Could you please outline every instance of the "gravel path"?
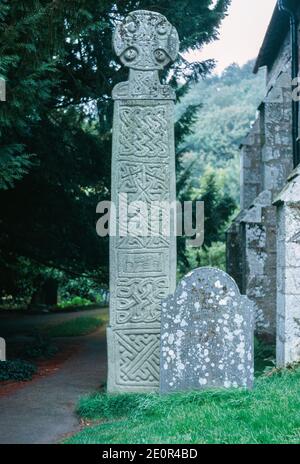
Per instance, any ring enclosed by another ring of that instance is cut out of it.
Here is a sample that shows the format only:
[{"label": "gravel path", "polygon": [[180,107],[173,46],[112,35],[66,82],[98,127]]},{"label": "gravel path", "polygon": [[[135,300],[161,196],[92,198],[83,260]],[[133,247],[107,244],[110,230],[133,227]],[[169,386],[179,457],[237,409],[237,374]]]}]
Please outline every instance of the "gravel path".
[{"label": "gravel path", "polygon": [[[71,338],[79,344],[79,350],[59,367],[58,371],[48,376],[36,380],[8,395],[0,398],[0,444],[37,444],[56,443],[62,440],[65,435],[78,431],[80,427],[78,420],[74,413],[75,404],[81,396],[96,390],[106,381],[106,346],[105,329],[101,328],[98,332],[88,336]],[[28,316],[25,326],[29,327],[31,322],[45,324],[48,315],[41,316]],[[14,321],[15,333],[23,333],[25,325]],[[57,316],[50,315],[51,321],[57,322]],[[59,320],[67,319],[63,315],[59,315]],[[74,313],[76,318],[83,313]],[[6,329],[10,328],[10,323],[6,325]],[[89,312],[84,311],[85,316]],[[71,315],[67,314],[68,320]]]}]

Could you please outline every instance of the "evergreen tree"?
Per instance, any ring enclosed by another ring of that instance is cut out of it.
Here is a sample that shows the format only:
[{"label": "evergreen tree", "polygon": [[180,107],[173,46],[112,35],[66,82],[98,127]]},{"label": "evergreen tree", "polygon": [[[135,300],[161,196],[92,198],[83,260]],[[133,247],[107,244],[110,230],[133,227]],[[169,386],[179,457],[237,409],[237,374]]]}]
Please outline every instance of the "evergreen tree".
[{"label": "evergreen tree", "polygon": [[[10,287],[4,278],[9,275],[11,284],[22,260],[26,258],[35,266],[49,266],[69,273],[89,275],[104,283],[108,281],[108,240],[97,238],[95,230],[97,201],[110,198],[110,177],[112,110],[111,90],[116,83],[127,79],[127,70],[119,65],[111,48],[111,36],[116,23],[134,9],[150,9],[166,15],[177,29],[181,40],[181,53],[176,63],[162,74],[162,80],[170,83],[176,89],[178,100],[186,94],[192,82],[197,81],[213,67],[213,60],[191,64],[182,56],[187,50],[201,47],[217,37],[217,30],[231,0],[173,0],[153,0],[149,3],[143,0],[108,1],[104,0],[25,0],[2,0],[0,7],[0,76],[7,82],[7,102],[0,102],[0,172],[1,231],[0,236],[0,271],[3,291]],[[192,107],[179,118],[176,127],[177,140],[181,142],[188,133],[197,108]],[[178,160],[182,153],[178,149]]]},{"label": "evergreen tree", "polygon": [[205,202],[205,240],[204,247],[200,250],[186,249],[184,240],[179,240],[179,263],[181,273],[185,273],[187,269],[205,265],[210,265],[225,268],[225,236],[224,232],[229,219],[239,204],[240,170],[240,152],[239,147],[255,119],[256,110],[264,95],[264,72],[256,76],[252,74],[254,62],[250,61],[240,68],[237,64],[232,64],[219,76],[213,76],[191,86],[190,90],[176,107],[177,118],[182,120],[192,107],[198,107],[198,111],[193,117],[193,124],[188,126],[190,133],[186,134],[180,146],[182,178],[179,190],[181,199],[197,199]]}]

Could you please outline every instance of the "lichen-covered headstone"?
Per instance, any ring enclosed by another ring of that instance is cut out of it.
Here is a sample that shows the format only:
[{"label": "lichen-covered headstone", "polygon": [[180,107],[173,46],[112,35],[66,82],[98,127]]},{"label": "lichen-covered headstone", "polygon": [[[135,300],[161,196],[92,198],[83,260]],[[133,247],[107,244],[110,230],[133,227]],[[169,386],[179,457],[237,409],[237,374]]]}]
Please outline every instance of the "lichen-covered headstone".
[{"label": "lichen-covered headstone", "polygon": [[148,215],[153,203],[166,202],[171,205],[176,199],[175,173],[174,124],[174,109],[175,91],[168,85],[161,85],[158,72],[175,59],[179,49],[179,41],[176,29],[159,13],[141,10],[132,12],[116,26],[113,43],[115,51],[123,65],[129,68],[129,80],[118,84],[113,89],[114,109],[112,170],[112,199],[117,211],[117,236],[110,236],[110,325],[107,332],[108,344],[108,392],[141,392],[159,390],[160,301],[176,288],[176,242],[175,225],[171,228],[169,236],[160,232],[155,235],[148,234],[133,235],[124,233],[131,218],[129,213],[127,220],[121,206],[126,195],[128,204],[143,203],[146,207]]},{"label": "lichen-covered headstone", "polygon": [[235,282],[230,276],[221,270],[210,268],[199,268],[184,277],[179,284],[175,292],[162,302],[161,339],[160,389],[162,393],[210,388],[252,388],[254,368],[253,363],[253,347],[254,333],[253,314],[254,310],[252,302],[245,296],[241,295]]}]

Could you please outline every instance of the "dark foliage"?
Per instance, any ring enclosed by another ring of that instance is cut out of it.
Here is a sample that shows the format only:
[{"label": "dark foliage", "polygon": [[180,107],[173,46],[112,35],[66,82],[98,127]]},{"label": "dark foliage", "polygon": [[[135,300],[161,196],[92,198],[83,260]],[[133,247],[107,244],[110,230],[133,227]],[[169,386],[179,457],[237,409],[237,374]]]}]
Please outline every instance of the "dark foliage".
[{"label": "dark foliage", "polygon": [[21,360],[17,360],[1,361],[0,364],[0,381],[10,381],[8,380],[22,381],[31,380],[33,376],[37,371],[37,369],[35,365],[26,361]]},{"label": "dark foliage", "polygon": [[[177,28],[181,39],[181,52],[204,45],[217,37],[218,27],[230,1],[218,0],[213,8],[213,0],[154,0],[150,3],[144,0],[126,0],[113,2],[106,0],[28,0],[24,2],[17,0],[2,1],[0,7],[0,76],[7,80],[7,102],[0,104],[0,172],[0,203],[1,207],[0,232],[0,280],[2,293],[19,291],[20,260],[28,259],[34,274],[43,274],[44,269],[55,268],[74,276],[88,276],[102,283],[108,283],[108,240],[98,238],[95,230],[96,216],[95,212],[98,201],[110,198],[110,178],[112,109],[111,90],[116,83],[127,79],[127,71],[116,62],[111,45],[111,36],[116,23],[132,10],[148,8],[165,14]],[[213,61],[188,64],[181,54],[171,70],[162,73],[162,80],[171,82],[180,98],[188,91],[190,84],[206,74],[213,67]],[[189,132],[196,109],[191,107],[181,118],[176,127],[177,138],[180,143]]]}]

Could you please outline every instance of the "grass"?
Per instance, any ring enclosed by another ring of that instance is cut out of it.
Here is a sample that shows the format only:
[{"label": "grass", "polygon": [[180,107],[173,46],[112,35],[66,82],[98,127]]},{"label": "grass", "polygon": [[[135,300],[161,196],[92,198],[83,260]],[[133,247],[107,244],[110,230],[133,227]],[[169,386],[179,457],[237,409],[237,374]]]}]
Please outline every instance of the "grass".
[{"label": "grass", "polygon": [[45,328],[43,332],[49,337],[65,337],[80,336],[87,335],[95,331],[104,324],[103,320],[99,317],[95,317],[83,316],[84,317],[79,317],[69,320],[64,321],[58,324],[50,325]]},{"label": "grass", "polygon": [[157,394],[126,394],[112,395],[98,393],[81,399],[77,407],[77,414],[85,420],[102,422],[88,427],[69,439],[65,443],[80,444],[90,443],[121,444],[153,443],[158,444],[269,444],[300,444],[300,367],[289,370],[284,370],[260,377],[256,381],[255,389],[251,391],[239,390],[210,391],[181,393],[161,396]]}]

